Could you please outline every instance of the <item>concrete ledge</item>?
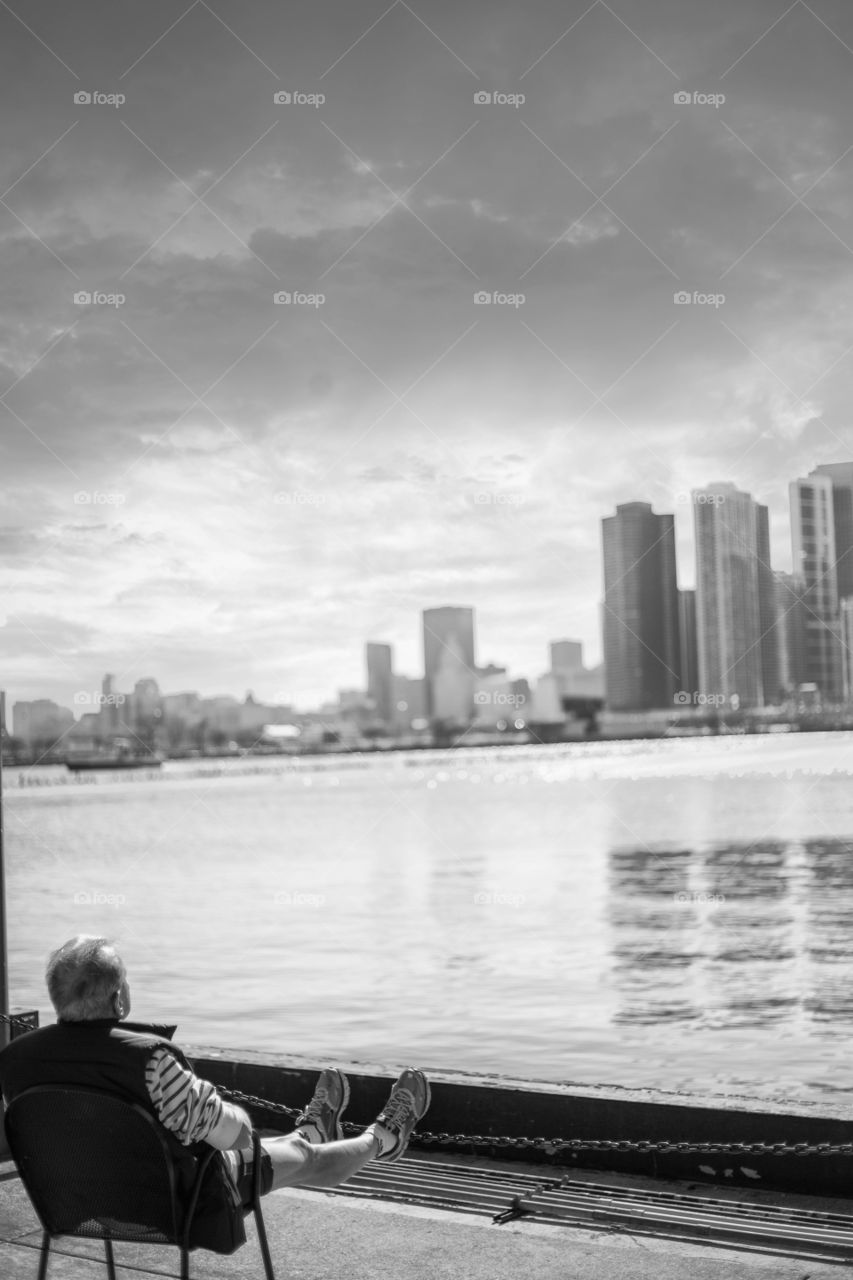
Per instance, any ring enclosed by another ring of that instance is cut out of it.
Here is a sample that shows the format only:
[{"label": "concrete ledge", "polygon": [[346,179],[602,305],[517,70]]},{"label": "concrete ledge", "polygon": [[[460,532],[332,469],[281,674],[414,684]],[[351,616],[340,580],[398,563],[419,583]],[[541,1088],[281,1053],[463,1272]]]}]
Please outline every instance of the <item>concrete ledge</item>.
[{"label": "concrete ledge", "polygon": [[[680,1142],[853,1143],[853,1121],[846,1110],[832,1104],[778,1108],[760,1100],[715,1096],[696,1097],[674,1093],[519,1080],[497,1076],[429,1071],[433,1103],[422,1128],[434,1133],[486,1136],[668,1140]],[[495,1147],[500,1159],[599,1169],[702,1183],[775,1188],[812,1195],[853,1197],[853,1156],[707,1156],[685,1153],[564,1153],[551,1156],[531,1150],[517,1152]],[[372,1121],[382,1106],[397,1068],[364,1063],[324,1062],[298,1057],[196,1046],[187,1048],[199,1074],[216,1084],[298,1108],[310,1097],[320,1067],[337,1064],[348,1073],[352,1090],[347,1119],[364,1126]],[[258,1110],[256,1123],[281,1128],[281,1118]],[[472,1147],[461,1140],[443,1149],[470,1152]]]}]

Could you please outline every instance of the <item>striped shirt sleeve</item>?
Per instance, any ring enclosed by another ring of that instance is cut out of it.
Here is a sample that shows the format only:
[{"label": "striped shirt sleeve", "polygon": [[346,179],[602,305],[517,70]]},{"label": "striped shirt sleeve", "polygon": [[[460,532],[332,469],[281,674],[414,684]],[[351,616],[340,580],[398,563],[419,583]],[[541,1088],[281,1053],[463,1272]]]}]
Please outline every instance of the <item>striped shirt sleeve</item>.
[{"label": "striped shirt sleeve", "polygon": [[223,1103],[214,1086],[183,1067],[165,1046],[157,1046],[148,1059],[145,1076],[148,1093],[159,1120],[185,1145],[205,1140],[222,1119]]}]

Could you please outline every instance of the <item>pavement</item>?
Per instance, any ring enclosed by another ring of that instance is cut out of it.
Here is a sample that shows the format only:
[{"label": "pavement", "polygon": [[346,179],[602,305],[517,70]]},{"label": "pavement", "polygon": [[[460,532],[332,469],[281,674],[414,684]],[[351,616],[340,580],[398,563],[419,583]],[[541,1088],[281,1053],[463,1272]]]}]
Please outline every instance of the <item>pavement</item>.
[{"label": "pavement", "polygon": [[[853,1275],[853,1266],[802,1260],[650,1237],[519,1221],[494,1226],[489,1217],[304,1189],[291,1189],[270,1193],[262,1203],[277,1280],[513,1280],[526,1276],[544,1280],[740,1280],[832,1280]],[[0,1162],[0,1280],[33,1280],[37,1273],[42,1231],[11,1161]],[[264,1273],[252,1217],[247,1220],[248,1243],[230,1258],[201,1251],[191,1254],[191,1276],[196,1280],[263,1280]],[[100,1242],[63,1238],[53,1244],[47,1280],[89,1280],[107,1275]],[[115,1245],[118,1275],[124,1280],[142,1280],[145,1276],[178,1277],[178,1251],[168,1246]]]}]

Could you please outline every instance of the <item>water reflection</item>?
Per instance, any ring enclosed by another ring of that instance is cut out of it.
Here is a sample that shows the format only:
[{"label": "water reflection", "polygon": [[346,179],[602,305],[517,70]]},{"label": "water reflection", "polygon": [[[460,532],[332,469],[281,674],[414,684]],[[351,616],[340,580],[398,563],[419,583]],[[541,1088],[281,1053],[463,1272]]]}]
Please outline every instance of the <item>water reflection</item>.
[{"label": "water reflection", "polygon": [[829,1032],[853,1021],[853,840],[826,839],[724,843],[702,848],[614,848],[608,855],[608,909],[613,989],[618,998],[613,1021],[624,1024],[666,1025],[678,1020],[714,1029],[822,1024]]}]

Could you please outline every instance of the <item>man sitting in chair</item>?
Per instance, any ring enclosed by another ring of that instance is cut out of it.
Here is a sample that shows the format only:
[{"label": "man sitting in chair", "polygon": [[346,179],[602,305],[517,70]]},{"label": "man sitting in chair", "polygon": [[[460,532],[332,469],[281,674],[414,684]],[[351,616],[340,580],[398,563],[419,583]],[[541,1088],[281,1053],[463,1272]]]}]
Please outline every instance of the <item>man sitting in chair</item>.
[{"label": "man sitting in chair", "polygon": [[[184,1054],[170,1040],[175,1028],[126,1022],[131,1006],[125,966],[109,939],[81,935],[69,940],[50,955],[45,975],[58,1023],[22,1035],[0,1052],[0,1087],[7,1104],[26,1089],[39,1085],[83,1086],[111,1092],[143,1106],[164,1125],[173,1152],[184,1162],[185,1186],[191,1186],[196,1164],[192,1156],[205,1154],[210,1145],[221,1152],[219,1166],[206,1181],[198,1205],[194,1243],[229,1253],[233,1247],[227,1222],[228,1210],[250,1204],[253,1168],[252,1123],[245,1111],[221,1098],[214,1086],[196,1075]],[[428,1110],[430,1086],[422,1072],[408,1068],[401,1074],[377,1120],[356,1137],[344,1140],[340,1119],[350,1097],[346,1076],[336,1068],[321,1072],[313,1097],[297,1119],[294,1133],[261,1139],[261,1194],[287,1186],[330,1187],[346,1181],[371,1160],[396,1161],[403,1155],[414,1127]]]}]

